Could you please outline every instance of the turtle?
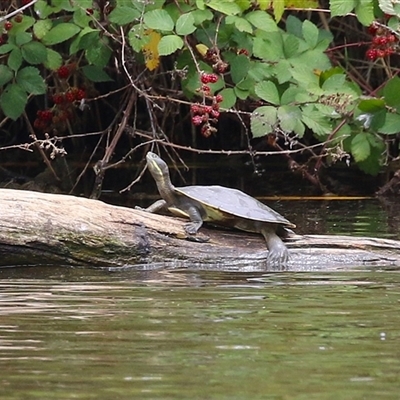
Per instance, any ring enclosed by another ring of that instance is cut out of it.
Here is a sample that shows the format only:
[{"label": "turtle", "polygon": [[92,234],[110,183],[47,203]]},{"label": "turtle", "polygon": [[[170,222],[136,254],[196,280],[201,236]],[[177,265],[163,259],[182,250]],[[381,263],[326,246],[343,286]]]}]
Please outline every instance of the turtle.
[{"label": "turtle", "polygon": [[147,167],[156,182],[159,193],[162,198],[145,209],[145,211],[154,213],[166,209],[175,215],[189,218],[190,222],[184,225],[185,232],[189,235],[196,235],[205,221],[213,224],[238,229],[244,231],[263,234],[268,249],[267,264],[273,266],[286,266],[289,257],[289,253],[281,238],[293,233],[290,228],[295,228],[296,226],[274,210],[247,194],[239,190],[221,186],[196,186],[176,187],[171,183],[168,166],[158,155],[149,151],[146,156]]}]

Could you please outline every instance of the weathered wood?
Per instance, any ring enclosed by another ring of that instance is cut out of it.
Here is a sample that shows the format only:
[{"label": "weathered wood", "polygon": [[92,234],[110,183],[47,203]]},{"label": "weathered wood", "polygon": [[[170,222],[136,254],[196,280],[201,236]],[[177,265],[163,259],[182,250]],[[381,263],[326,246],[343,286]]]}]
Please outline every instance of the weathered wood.
[{"label": "weathered wood", "polygon": [[[209,236],[210,240],[204,244],[188,240],[183,230],[184,220],[148,213],[138,210],[106,204],[100,201],[72,196],[6,189],[0,189],[0,266],[33,265],[53,264],[58,265],[86,265],[111,268],[131,267],[141,269],[165,266],[233,270],[266,270],[266,259],[267,251],[262,236],[204,227],[200,234]],[[288,270],[321,270],[333,268],[347,268],[361,265],[400,266],[400,242],[385,239],[335,236],[296,236],[288,244],[291,255]]]}]

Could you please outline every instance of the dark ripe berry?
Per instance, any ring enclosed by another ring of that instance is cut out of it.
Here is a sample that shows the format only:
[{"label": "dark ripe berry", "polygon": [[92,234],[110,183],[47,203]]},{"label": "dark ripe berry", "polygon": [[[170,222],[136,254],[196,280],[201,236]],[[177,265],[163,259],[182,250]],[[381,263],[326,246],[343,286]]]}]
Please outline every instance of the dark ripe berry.
[{"label": "dark ripe berry", "polygon": [[87,16],[88,15],[92,15],[93,13],[93,9],[91,8],[87,8],[86,11]]},{"label": "dark ripe berry", "polygon": [[378,50],[374,49],[371,48],[366,51],[366,55],[367,59],[368,59],[372,61],[376,60],[377,56],[377,51]]},{"label": "dark ripe berry", "polygon": [[14,17],[14,21],[17,23],[21,23],[23,19],[23,15],[21,14],[19,14]]},{"label": "dark ripe berry", "polygon": [[209,74],[209,82],[212,83],[216,83],[218,80],[218,76],[214,74]]},{"label": "dark ripe berry", "polygon": [[78,89],[75,93],[75,97],[77,101],[84,99],[86,96],[86,92],[82,89]]},{"label": "dark ripe berry", "polygon": [[38,110],[37,113],[37,120],[39,120],[43,122],[47,122],[52,120],[53,114],[51,110]]},{"label": "dark ripe berry", "polygon": [[6,30],[8,31],[11,30],[13,26],[12,22],[8,21],[7,20],[4,24],[5,31]]},{"label": "dark ripe berry", "polygon": [[207,137],[211,136],[211,130],[209,125],[204,125],[201,129],[201,133],[204,137],[209,138]]},{"label": "dark ripe berry", "polygon": [[57,71],[57,73],[60,79],[65,79],[69,77],[70,71],[68,67],[66,66],[61,66]]},{"label": "dark ripe berry", "polygon": [[73,90],[70,89],[70,91],[69,89],[67,93],[66,91],[65,97],[67,102],[71,103],[75,101],[76,97],[76,96]]},{"label": "dark ripe berry", "polygon": [[208,114],[211,113],[212,109],[212,107],[207,105],[208,106],[204,106],[204,112]]},{"label": "dark ripe berry", "polygon": [[247,49],[242,48],[242,50],[241,48],[238,52],[239,55],[242,54],[246,56],[249,56],[249,53]]},{"label": "dark ripe berry", "polygon": [[33,125],[34,127],[35,128],[39,130],[45,130],[47,127],[47,122],[37,118],[37,120],[36,118]]},{"label": "dark ripe berry", "polygon": [[224,73],[228,70],[229,66],[230,65],[222,61],[220,61],[214,65],[213,66],[214,70],[219,73],[222,74]]},{"label": "dark ripe berry", "polygon": [[393,52],[395,52],[393,48],[390,47],[384,50],[385,52],[385,56],[389,56],[393,54],[395,53]]},{"label": "dark ripe berry", "polygon": [[212,108],[213,110],[217,110],[218,111],[220,107],[219,103],[213,103]]},{"label": "dark ripe berry", "polygon": [[208,84],[210,82],[209,79],[209,74],[205,73],[201,75],[201,82],[204,84]]},{"label": "dark ripe berry", "polygon": [[201,125],[203,121],[203,119],[200,115],[196,115],[192,117],[192,124],[196,126]]},{"label": "dark ripe berry", "polygon": [[382,58],[386,56],[386,51],[381,49],[377,49],[376,52],[376,57],[378,58]]},{"label": "dark ripe berry", "polygon": [[372,23],[368,28],[369,35],[370,33],[372,36],[375,35],[378,29],[378,25],[374,23]]},{"label": "dark ripe berry", "polygon": [[215,101],[218,103],[222,102],[223,100],[223,96],[221,94],[217,94],[215,97]]},{"label": "dark ripe berry", "polygon": [[69,115],[67,111],[63,110],[64,111],[60,111],[58,115],[60,121],[67,121],[65,120],[69,119]]},{"label": "dark ripe berry", "polygon": [[204,84],[203,84],[201,88],[202,91],[206,93],[209,93],[211,89],[210,88],[210,87]]},{"label": "dark ripe berry", "polygon": [[195,104],[191,104],[191,108],[190,106],[191,111],[194,115],[199,114],[200,114],[200,110],[202,110],[202,107],[197,103]]},{"label": "dark ripe berry", "polygon": [[210,114],[212,118],[213,117],[214,118],[218,118],[220,116],[220,112],[216,110],[213,109]]},{"label": "dark ripe berry", "polygon": [[203,73],[201,76],[201,82],[204,84],[213,83],[217,82],[218,78],[218,76],[214,74]]},{"label": "dark ripe berry", "polygon": [[65,102],[65,98],[64,94],[57,94],[53,95],[53,102],[56,104],[61,104]]},{"label": "dark ripe berry", "polygon": [[372,43],[375,46],[379,46],[381,43],[381,37],[379,36],[375,36],[374,38],[373,36]]}]

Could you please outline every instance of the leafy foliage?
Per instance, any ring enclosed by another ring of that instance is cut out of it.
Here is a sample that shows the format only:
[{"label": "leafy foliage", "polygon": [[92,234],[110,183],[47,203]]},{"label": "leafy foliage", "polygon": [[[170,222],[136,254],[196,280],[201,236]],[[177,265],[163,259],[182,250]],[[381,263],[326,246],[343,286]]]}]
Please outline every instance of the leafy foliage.
[{"label": "leafy foliage", "polygon": [[[206,138],[215,133],[220,111],[227,111],[238,116],[250,131],[253,139],[276,136],[292,144],[305,138],[321,143],[321,158],[340,152],[347,152],[361,169],[371,174],[377,174],[383,164],[387,143],[400,132],[400,77],[391,77],[381,84],[380,92],[366,91],[367,85],[338,65],[337,58],[332,57],[334,36],[313,18],[301,20],[290,8],[318,8],[318,0],[187,0],[151,2],[116,0],[103,7],[96,1],[38,0],[32,8],[0,25],[4,32],[0,47],[0,106],[5,118],[17,120],[22,116],[31,100],[43,95],[58,99],[51,107],[53,125],[39,124],[33,127],[44,130],[54,126],[60,129],[60,120],[81,106],[78,102],[83,100],[74,86],[74,80],[96,93],[101,84],[113,82],[121,88],[131,86],[144,98],[152,91],[166,102],[202,103],[195,125],[207,123],[211,130],[198,130]],[[361,25],[368,26],[380,19],[379,32],[381,38],[386,31],[395,37],[394,47],[398,46],[400,9],[393,1],[383,0],[330,0],[330,13],[335,19],[353,12]],[[215,81],[205,83],[200,80],[204,72],[217,75]],[[377,50],[387,51],[389,44],[377,41]],[[63,109],[63,98],[69,98],[75,106]],[[169,86],[176,88],[175,96]],[[157,120],[152,113],[150,120]]]}]

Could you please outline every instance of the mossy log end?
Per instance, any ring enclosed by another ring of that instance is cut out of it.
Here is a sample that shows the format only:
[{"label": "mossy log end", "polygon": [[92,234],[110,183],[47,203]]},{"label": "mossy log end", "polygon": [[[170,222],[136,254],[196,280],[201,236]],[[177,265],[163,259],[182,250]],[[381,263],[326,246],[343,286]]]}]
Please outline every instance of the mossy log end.
[{"label": "mossy log end", "polygon": [[[267,250],[262,236],[205,227],[200,231],[211,239],[205,243],[194,242],[185,236],[183,229],[184,220],[176,218],[152,214],[129,208],[109,205],[100,201],[72,196],[6,189],[0,189],[0,266],[41,265],[45,264],[118,268],[129,267],[141,269],[167,266],[222,270],[267,270],[266,263]],[[370,238],[334,236],[295,236],[287,244],[292,256],[287,269],[300,271],[345,268],[362,265],[400,266],[400,241]]]}]

